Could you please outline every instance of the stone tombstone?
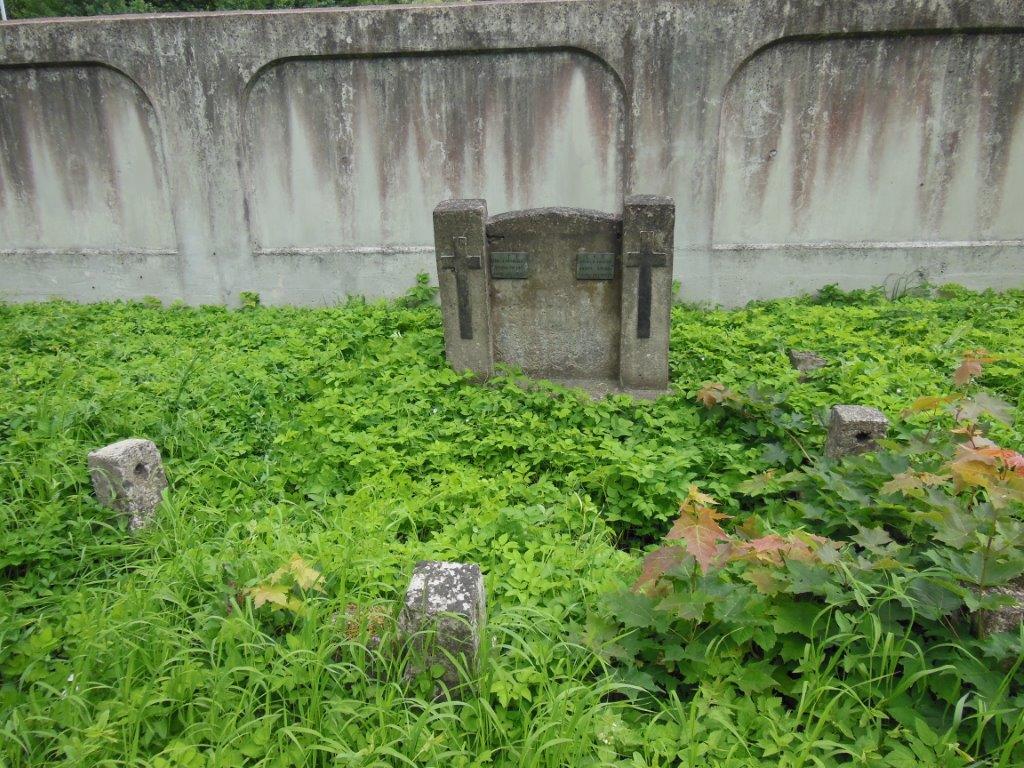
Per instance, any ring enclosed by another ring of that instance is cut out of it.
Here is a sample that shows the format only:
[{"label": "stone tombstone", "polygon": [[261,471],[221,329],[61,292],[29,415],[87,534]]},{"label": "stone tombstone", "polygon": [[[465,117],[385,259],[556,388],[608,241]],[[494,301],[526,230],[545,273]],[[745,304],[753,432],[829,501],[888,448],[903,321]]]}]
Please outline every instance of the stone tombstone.
[{"label": "stone tombstone", "polygon": [[881,411],[869,407],[857,405],[835,405],[831,411],[825,449],[827,457],[835,459],[845,456],[873,451],[877,449],[877,440],[885,437],[888,431],[889,421]]},{"label": "stone tombstone", "polygon": [[484,200],[454,200],[441,203],[434,211],[435,246],[448,362],[459,371],[473,371],[482,379],[492,375],[498,362],[517,366],[528,376],[580,387],[597,396],[616,391],[650,397],[666,391],[669,382],[668,353],[672,291],[674,204],[670,198],[651,196],[627,197],[622,215],[572,208],[544,208],[511,212],[489,217]]},{"label": "stone tombstone", "polygon": [[420,561],[415,566],[406,593],[398,624],[399,633],[411,647],[413,654],[409,675],[415,675],[422,666],[439,665],[445,670],[440,680],[450,691],[460,686],[460,665],[469,671],[476,669],[481,636],[486,618],[486,596],[481,571],[478,565],[454,562]]},{"label": "stone tombstone", "polygon": [[119,441],[89,453],[87,463],[96,498],[103,505],[129,517],[129,530],[137,530],[146,526],[152,519],[167,483],[159,450],[153,442],[143,439],[132,438]]}]

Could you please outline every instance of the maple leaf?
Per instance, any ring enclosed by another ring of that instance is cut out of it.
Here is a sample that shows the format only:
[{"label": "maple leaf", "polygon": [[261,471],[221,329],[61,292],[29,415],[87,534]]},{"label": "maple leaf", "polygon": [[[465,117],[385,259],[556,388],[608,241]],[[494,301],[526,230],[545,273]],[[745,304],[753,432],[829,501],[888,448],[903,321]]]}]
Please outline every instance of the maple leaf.
[{"label": "maple leaf", "polygon": [[955,458],[946,466],[955,478],[957,492],[968,486],[981,487],[988,487],[999,477],[999,469],[997,465],[997,460],[1000,449],[986,446],[979,448],[971,444],[962,444],[957,446]]},{"label": "maple leaf", "polygon": [[691,503],[695,505],[715,506],[719,503],[715,498],[707,494],[700,492],[696,484],[691,484],[688,490],[688,494],[684,503]]},{"label": "maple leaf", "polygon": [[984,392],[978,392],[972,397],[960,403],[953,409],[959,420],[977,421],[983,414],[1006,424],[1012,424],[1014,420],[1014,405],[999,398]]},{"label": "maple leaf", "polygon": [[801,531],[797,531],[787,536],[776,534],[768,534],[749,541],[735,543],[733,559],[745,559],[776,566],[783,565],[787,559],[808,562],[835,561],[834,553],[841,547],[839,543],[825,537]]},{"label": "maple leaf", "polygon": [[739,531],[749,538],[755,538],[760,537],[763,533],[763,529],[761,521],[755,516],[750,516],[739,527]]},{"label": "maple leaf", "polygon": [[782,590],[786,583],[775,574],[771,569],[765,568],[758,568],[744,571],[741,575],[745,579],[752,583],[760,593],[768,595],[776,594]]},{"label": "maple leaf", "polygon": [[762,473],[755,475],[740,483],[736,487],[739,492],[749,496],[759,495],[765,492],[771,483],[775,475],[777,470],[770,469]]},{"label": "maple leaf", "polygon": [[666,540],[682,540],[688,553],[693,556],[700,566],[703,573],[707,573],[718,552],[718,543],[730,539],[716,521],[729,516],[707,507],[698,507],[694,509],[684,509],[666,536]]},{"label": "maple leaf", "polygon": [[995,480],[997,472],[993,466],[979,461],[960,460],[951,464],[950,468],[956,480],[956,489],[958,493],[966,487],[988,487]]},{"label": "maple leaf", "polygon": [[322,575],[298,554],[293,554],[288,563],[272,573],[269,579],[269,583],[278,584],[286,581],[290,577],[298,587],[304,591],[315,589],[322,592]]},{"label": "maple leaf", "polygon": [[759,538],[740,544],[737,549],[745,556],[749,555],[758,560],[778,565],[783,562],[783,556],[788,553],[792,545],[790,540],[777,534],[768,534]]},{"label": "maple leaf", "polygon": [[902,493],[906,495],[915,495],[910,492],[921,490],[925,487],[932,487],[941,485],[950,479],[949,476],[923,472],[907,471],[896,475],[879,489],[882,494],[889,494]]},{"label": "maple leaf", "polygon": [[655,586],[658,580],[666,573],[679,565],[686,556],[686,551],[679,545],[666,545],[650,552],[644,558],[640,575],[632,587],[633,592],[639,591],[646,585]]},{"label": "maple leaf", "polygon": [[953,378],[954,383],[959,386],[964,386],[982,373],[982,365],[978,360],[964,359],[954,373]]},{"label": "maple leaf", "polygon": [[956,394],[957,395],[939,396],[929,396],[919,397],[908,406],[901,414],[905,417],[917,413],[939,409],[942,406],[956,401],[962,398],[962,395]]},{"label": "maple leaf", "polygon": [[735,396],[733,392],[720,383],[716,382],[706,382],[697,393],[696,397],[697,401],[701,403],[707,408],[713,407]]},{"label": "maple leaf", "polygon": [[1015,477],[1007,481],[991,485],[987,489],[988,497],[994,508],[1001,509],[1011,502],[1024,503],[1024,483],[1017,482],[1013,482],[1020,479]]},{"label": "maple leaf", "polygon": [[1018,474],[1024,476],[1024,455],[1012,451],[1008,451],[1006,456],[1002,457],[1006,466]]},{"label": "maple leaf", "polygon": [[890,494],[901,493],[906,494],[907,492],[919,490],[923,487],[923,483],[916,473],[910,471],[906,471],[893,476],[893,478],[882,485],[880,492],[887,495]]},{"label": "maple leaf", "polygon": [[893,543],[891,537],[885,529],[880,527],[870,528],[864,528],[857,525],[858,533],[850,539],[867,550],[876,554],[882,553],[887,546]]},{"label": "maple leaf", "polygon": [[823,562],[834,562],[836,553],[842,548],[843,544],[827,537],[803,531],[798,531],[793,535],[807,544],[811,559]]},{"label": "maple leaf", "polygon": [[964,352],[961,364],[954,373],[953,380],[956,385],[961,386],[968,384],[982,373],[983,364],[994,362],[997,358],[989,353],[986,349],[980,348]]},{"label": "maple leaf", "polygon": [[283,585],[268,583],[264,583],[248,589],[245,593],[253,598],[255,608],[259,608],[268,603],[283,607],[289,607],[289,599],[288,588]]},{"label": "maple leaf", "polygon": [[298,554],[294,554],[288,564],[288,568],[293,576],[297,585],[303,590],[315,589],[319,591],[323,591],[322,583],[323,579],[322,574],[311,566],[302,558]]}]

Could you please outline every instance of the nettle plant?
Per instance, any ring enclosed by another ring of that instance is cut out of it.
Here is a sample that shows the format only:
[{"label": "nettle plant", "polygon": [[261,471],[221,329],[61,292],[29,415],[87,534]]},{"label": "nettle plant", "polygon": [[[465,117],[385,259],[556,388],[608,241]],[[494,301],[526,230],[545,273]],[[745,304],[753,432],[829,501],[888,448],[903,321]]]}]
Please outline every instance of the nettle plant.
[{"label": "nettle plant", "polygon": [[727,506],[692,486],[664,540],[645,556],[637,582],[608,601],[608,614],[621,633],[611,648],[625,679],[650,690],[672,691],[704,685],[712,678],[743,696],[772,690],[799,711],[813,683],[836,695],[834,716],[877,721],[879,733],[896,726],[935,735],[929,759],[940,760],[940,742],[961,757],[991,755],[1024,733],[1024,631],[985,632],[983,618],[1013,602],[1006,594],[1024,571],[1024,455],[998,445],[988,435],[990,426],[1011,420],[1012,407],[976,386],[985,364],[995,358],[983,349],[967,351],[953,376],[951,392],[914,400],[878,453],[835,461],[811,456],[809,423],[787,410],[785,396],[755,391],[740,394],[712,381],[696,394],[712,418],[757,422],[752,432],[780,436],[779,466],[745,480]]}]

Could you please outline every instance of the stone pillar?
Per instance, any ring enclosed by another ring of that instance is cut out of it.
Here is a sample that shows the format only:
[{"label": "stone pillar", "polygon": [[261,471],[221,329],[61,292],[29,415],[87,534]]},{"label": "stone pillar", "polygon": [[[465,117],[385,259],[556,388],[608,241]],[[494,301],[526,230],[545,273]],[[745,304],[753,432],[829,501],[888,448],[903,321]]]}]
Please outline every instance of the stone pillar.
[{"label": "stone pillar", "polygon": [[486,255],[486,201],[479,199],[444,201],[436,207],[433,214],[436,257],[443,315],[446,357],[456,371],[473,371],[482,379],[493,374],[493,361],[490,322],[489,264]]},{"label": "stone pillar", "polygon": [[626,390],[665,390],[669,383],[668,352],[672,298],[673,248],[675,207],[671,198],[647,195],[627,197],[623,213],[620,366],[620,385]]},{"label": "stone pillar", "polygon": [[422,561],[416,564],[405,597],[398,624],[400,633],[413,652],[408,673],[412,677],[424,668],[439,664],[445,671],[439,681],[451,691],[458,688],[463,681],[459,673],[460,665],[469,672],[475,672],[480,642],[486,615],[486,598],[481,571],[478,565],[452,562]]},{"label": "stone pillar", "polygon": [[828,457],[834,459],[874,451],[878,447],[876,441],[885,437],[889,426],[889,421],[881,411],[868,407],[856,405],[835,405],[831,411],[825,450]]},{"label": "stone pillar", "polygon": [[125,439],[89,453],[87,459],[88,467],[96,498],[103,505],[129,517],[129,529],[136,530],[145,527],[152,519],[167,483],[159,451],[153,442],[143,439]]}]

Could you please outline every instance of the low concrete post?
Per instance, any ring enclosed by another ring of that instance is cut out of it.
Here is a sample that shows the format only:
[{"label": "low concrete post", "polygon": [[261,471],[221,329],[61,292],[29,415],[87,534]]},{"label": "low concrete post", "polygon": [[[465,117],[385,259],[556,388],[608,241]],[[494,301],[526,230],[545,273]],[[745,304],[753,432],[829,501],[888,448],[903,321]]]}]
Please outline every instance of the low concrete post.
[{"label": "low concrete post", "polygon": [[828,364],[828,360],[814,352],[802,350],[791,349],[786,352],[793,368],[802,373],[807,373],[824,367]]},{"label": "low concrete post", "polygon": [[151,522],[155,511],[161,500],[163,490],[168,486],[158,448],[152,441],[132,438],[119,441],[89,453],[87,463],[96,498],[103,505],[121,514],[129,516],[129,529],[134,531],[143,528]]},{"label": "low concrete post", "polygon": [[984,588],[976,591],[979,597],[989,597],[996,596],[1008,599],[1009,604],[998,608],[979,611],[975,617],[976,626],[979,636],[984,638],[996,633],[1009,632],[1016,633],[1024,620],[1024,580],[1020,578],[1001,586]]},{"label": "low concrete post", "polygon": [[873,408],[856,405],[837,405],[832,407],[826,445],[826,456],[835,459],[845,456],[873,451],[877,449],[877,440],[886,437],[889,425],[889,421],[883,413]]},{"label": "low concrete post", "polygon": [[461,683],[459,665],[471,672],[476,669],[481,636],[486,618],[486,598],[481,571],[478,565],[453,562],[421,561],[416,564],[405,597],[398,624],[399,634],[414,653],[408,674],[411,678],[424,668],[439,664],[445,670],[439,681],[451,691],[457,691]]}]

